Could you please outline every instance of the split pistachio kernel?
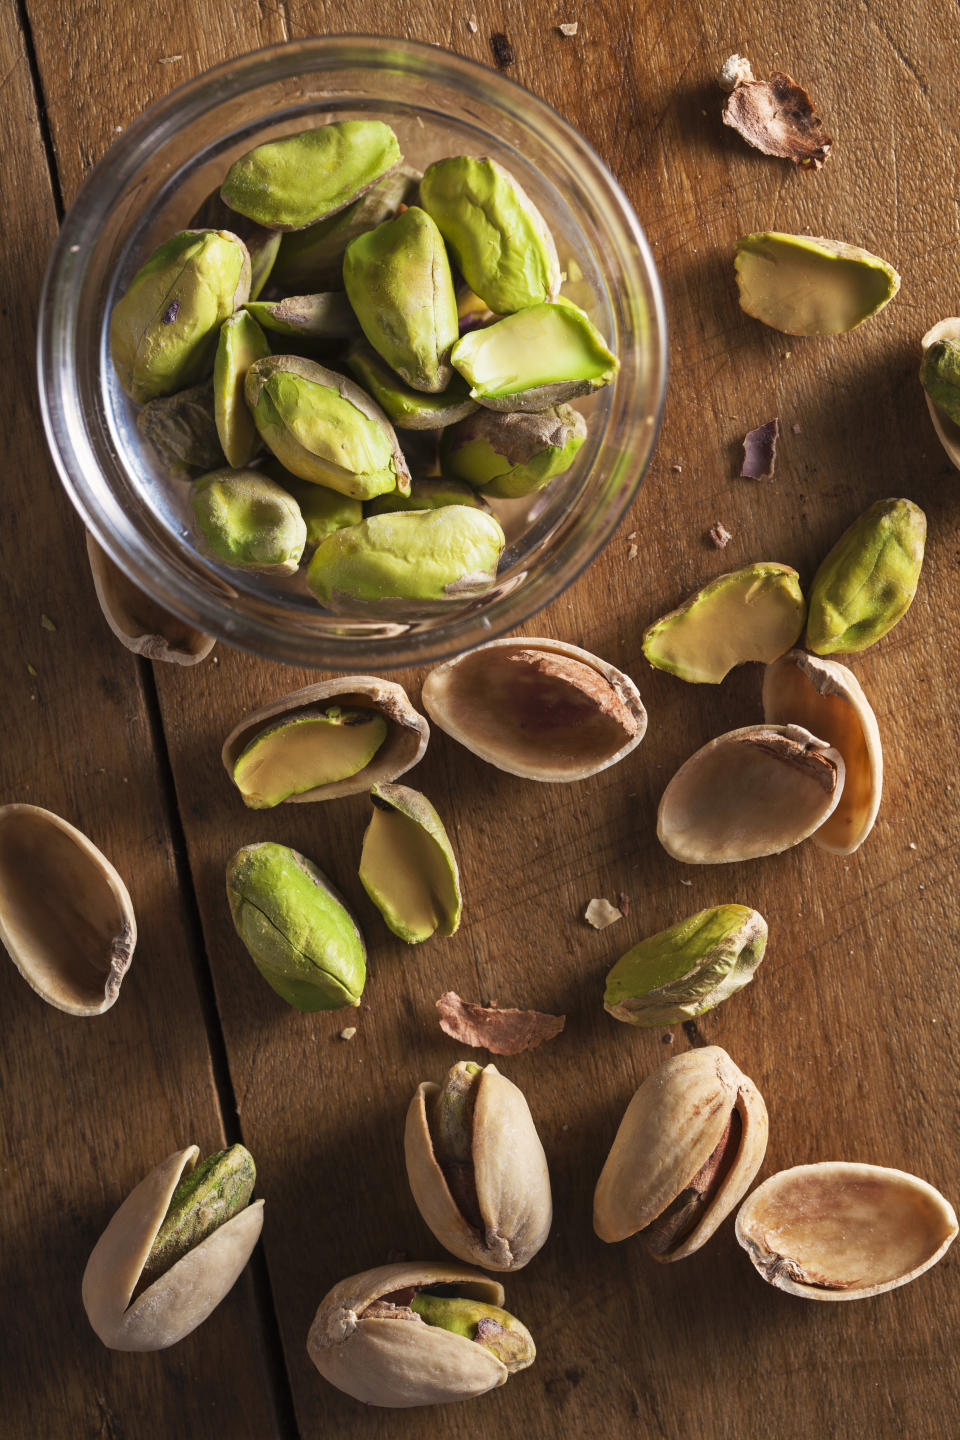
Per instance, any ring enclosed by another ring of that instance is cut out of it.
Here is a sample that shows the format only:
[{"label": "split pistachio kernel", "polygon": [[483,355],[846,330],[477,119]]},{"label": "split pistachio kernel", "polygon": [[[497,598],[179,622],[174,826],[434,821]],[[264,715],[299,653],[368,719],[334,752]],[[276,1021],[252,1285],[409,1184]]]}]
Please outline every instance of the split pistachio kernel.
[{"label": "split pistachio kernel", "polygon": [[251,469],[221,469],[204,476],[193,485],[190,499],[197,526],[213,556],[226,564],[267,574],[290,575],[297,570],[306,542],[306,526],[295,500],[263,472]]},{"label": "split pistachio kernel", "polygon": [[363,505],[361,501],[316,483],[292,475],[275,458],[271,458],[263,468],[297,502],[305,523],[307,532],[306,547],[312,550],[328,535],[339,529],[359,524],[363,517]]},{"label": "split pistachio kernel", "polygon": [[895,626],[910,606],[918,589],[926,536],[926,516],[911,500],[892,498],[875,502],[846,530],[818,568],[811,587],[806,637],[808,648],[818,655],[858,652],[877,642]]},{"label": "split pistachio kernel", "polygon": [[269,355],[270,348],[266,338],[253,316],[244,309],[225,319],[221,327],[214,365],[214,398],[216,427],[223,453],[230,466],[240,468],[248,466],[261,448],[260,439],[244,400],[244,385],[247,372],[254,362]]},{"label": "split pistachio kernel", "polygon": [[584,311],[563,299],[522,310],[483,328],[465,333],[451,351],[452,366],[471,384],[470,396],[490,409],[541,411],[611,383],[620,365]]},{"label": "split pistachio kernel", "polygon": [[884,308],[899,290],[900,277],[889,263],[860,247],[822,238],[773,232],[749,234],[737,242],[735,265],[741,308],[749,315],[782,332],[801,336],[834,334],[848,332]]},{"label": "split pistachio kernel", "polygon": [[368,766],[388,734],[386,719],[373,709],[334,706],[298,712],[257,733],[238,755],[233,767],[233,779],[249,809],[272,808],[289,798],[350,777]]},{"label": "split pistachio kernel", "polygon": [[417,791],[403,785],[375,784],[370,791],[374,811],[364,836],[359,875],[367,894],[380,911],[390,930],[408,944],[417,944],[438,933],[449,937],[459,928],[462,904],[457,862],[443,822],[431,802]]}]

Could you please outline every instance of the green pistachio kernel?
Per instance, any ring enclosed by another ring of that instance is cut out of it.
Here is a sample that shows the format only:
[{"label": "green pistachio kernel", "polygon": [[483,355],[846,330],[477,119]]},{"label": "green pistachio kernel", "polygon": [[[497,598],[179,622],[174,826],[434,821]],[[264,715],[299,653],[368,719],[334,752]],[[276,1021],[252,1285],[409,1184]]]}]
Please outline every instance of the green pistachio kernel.
[{"label": "green pistachio kernel", "polygon": [[237,1144],[210,1156],[182,1178],[173,1193],[165,1216],[157,1233],[138,1281],[138,1290],[146,1288],[227,1221],[247,1207],[255,1185],[256,1170],[253,1158],[243,1145]]},{"label": "green pistachio kernel", "polygon": [[419,943],[436,934],[450,936],[459,928],[462,903],[457,863],[447,832],[434,806],[425,796],[408,786],[376,783],[370,790],[374,813],[364,836],[359,872],[360,881],[392,932],[409,944]]},{"label": "green pistachio kernel", "polygon": [[960,339],[942,339],[930,344],[924,352],[920,373],[921,384],[933,403],[954,423],[960,424]]},{"label": "green pistachio kernel", "polygon": [[917,591],[924,554],[926,519],[924,512],[910,500],[893,498],[875,502],[845,531],[817,570],[811,587],[806,636],[807,648],[819,655],[859,652],[886,635],[907,611]]},{"label": "green pistachio kernel", "polygon": [[335,292],[303,295],[292,295],[276,301],[259,301],[247,304],[246,309],[264,329],[288,336],[297,336],[309,339],[343,339],[357,334],[357,320],[346,297],[342,292]]},{"label": "green pistachio kernel", "polygon": [[384,411],[397,429],[414,430],[439,430],[472,414],[478,409],[478,402],[470,398],[469,387],[460,375],[453,373],[450,382],[442,392],[431,394],[406,386],[396,373],[365,341],[356,341],[347,352],[347,365],[359,383]]},{"label": "green pistachio kernel", "polygon": [[413,202],[420,176],[419,172],[401,164],[347,207],[301,230],[283,233],[273,279],[280,288],[292,292],[321,292],[333,290],[342,285],[343,255],[350,241],[395,215],[399,204]]},{"label": "green pistachio kernel", "polygon": [[233,778],[248,808],[261,809],[272,808],[293,796],[303,795],[352,776],[366,768],[387,737],[387,721],[375,709],[331,705],[321,709],[305,709],[262,728],[248,742],[233,762]]},{"label": "green pistachio kernel", "polygon": [[405,496],[395,492],[366,503],[364,509],[366,515],[393,513],[401,511],[434,509],[450,505],[462,505],[483,510],[489,510],[488,503],[469,486],[458,482],[428,477],[411,481],[411,493]]},{"label": "green pistachio kernel", "polygon": [[157,457],[165,474],[171,479],[187,481],[222,464],[224,458],[216,425],[213,389],[209,382],[205,381],[200,384],[148,402],[137,413],[137,428]]},{"label": "green pistachio kernel", "polygon": [[303,480],[293,475],[272,456],[264,466],[265,471],[294,498],[299,507],[307,529],[307,547],[311,550],[328,535],[339,529],[358,524],[363,518],[363,503],[317,483]]},{"label": "green pistachio kernel", "polygon": [[441,1295],[422,1290],[410,1301],[410,1308],[428,1324],[438,1326],[479,1344],[490,1351],[513,1373],[532,1365],[536,1353],[533,1339],[526,1327],[508,1312],[497,1306],[465,1298]]},{"label": "green pistachio kernel", "polygon": [[558,405],[539,413],[501,412],[484,409],[442,432],[440,448],[441,469],[446,477],[465,482],[489,495],[502,498],[520,498],[535,492],[569,468],[587,436],[586,422],[581,414],[568,405]]},{"label": "green pistachio kernel", "polygon": [[223,453],[229,465],[240,468],[248,465],[261,448],[260,439],[244,399],[244,384],[250,365],[270,354],[270,347],[259,325],[245,309],[225,319],[221,327],[214,365],[213,383],[216,426]]},{"label": "green pistachio kernel", "polygon": [[267,574],[291,574],[297,570],[306,542],[306,527],[296,502],[285,490],[261,471],[249,469],[221,469],[204,476],[193,485],[191,503],[197,525],[212,555],[227,564]]},{"label": "green pistachio kernel", "polygon": [[560,299],[519,311],[486,327],[464,333],[451,352],[452,365],[471,385],[470,395],[487,408],[508,411],[544,411],[560,403],[611,383],[620,365],[582,309]]}]

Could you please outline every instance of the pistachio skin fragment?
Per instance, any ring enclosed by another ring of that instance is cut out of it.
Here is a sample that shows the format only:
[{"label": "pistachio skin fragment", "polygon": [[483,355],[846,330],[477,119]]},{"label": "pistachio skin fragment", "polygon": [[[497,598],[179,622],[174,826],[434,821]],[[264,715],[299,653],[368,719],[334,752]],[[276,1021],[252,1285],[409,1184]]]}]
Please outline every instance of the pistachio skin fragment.
[{"label": "pistachio skin fragment", "polygon": [[244,400],[244,383],[249,366],[270,354],[269,344],[256,320],[244,309],[227,318],[221,326],[214,363],[213,387],[217,434],[228,465],[235,468],[247,467],[261,448],[260,439]]},{"label": "pistachio skin fragment", "polygon": [[806,636],[807,647],[817,655],[860,652],[878,641],[896,625],[912,603],[918,587],[926,537],[925,512],[906,498],[875,501],[843,534],[818,568],[811,586]]},{"label": "pistachio skin fragment", "polygon": [[478,402],[470,398],[468,386],[461,376],[452,374],[449,384],[442,392],[431,394],[408,387],[366,341],[358,341],[351,346],[347,354],[347,365],[357,381],[380,406],[397,429],[416,431],[436,431],[454,424],[477,411]]},{"label": "pistachio skin fragment", "polygon": [[442,432],[440,448],[441,467],[445,477],[470,484],[486,495],[501,498],[521,498],[535,492],[569,468],[587,437],[587,426],[584,417],[569,405],[558,405],[539,413],[503,412],[484,409]]},{"label": "pistachio skin fragment", "polygon": [[452,366],[470,383],[470,396],[486,408],[505,411],[542,411],[610,384],[619,370],[619,362],[585,312],[566,300],[560,299],[513,313],[484,328],[466,332],[451,350]]},{"label": "pistachio skin fragment", "polygon": [[212,556],[226,564],[266,574],[288,575],[297,570],[306,542],[306,527],[295,500],[263,472],[251,469],[221,469],[201,478],[192,487],[190,501],[197,526]]},{"label": "pistachio skin fragment", "polygon": [[334,290],[342,285],[343,254],[350,241],[395,215],[398,207],[402,202],[413,203],[421,172],[401,163],[348,206],[302,230],[282,233],[273,279],[281,289],[290,293],[313,293]]},{"label": "pistachio skin fragment", "polygon": [[182,1257],[227,1221],[246,1207],[252,1195],[256,1178],[256,1170],[253,1158],[243,1145],[238,1144],[213,1154],[181,1178],[171,1198],[168,1209],[145,1262],[138,1286],[142,1290],[167,1271]]},{"label": "pistachio skin fragment", "polygon": [[523,1324],[502,1308],[475,1300],[437,1295],[421,1290],[411,1302],[409,1307],[428,1324],[438,1326],[480,1344],[503,1362],[512,1374],[533,1364],[536,1352],[532,1336]]},{"label": "pistachio skin fragment", "polygon": [[900,276],[886,261],[862,248],[823,238],[772,232],[750,234],[737,241],[735,264],[740,306],[748,315],[783,333],[801,336],[837,334],[850,331],[884,308],[900,289]]},{"label": "pistachio skin fragment", "polygon": [[216,422],[213,389],[208,380],[151,401],[142,406],[137,415],[137,429],[153,450],[166,476],[172,480],[188,481],[221,465],[224,459]]},{"label": "pistachio skin fragment", "polygon": [[920,371],[920,383],[932,402],[954,423],[960,423],[960,340],[952,338],[936,340],[925,349]]}]

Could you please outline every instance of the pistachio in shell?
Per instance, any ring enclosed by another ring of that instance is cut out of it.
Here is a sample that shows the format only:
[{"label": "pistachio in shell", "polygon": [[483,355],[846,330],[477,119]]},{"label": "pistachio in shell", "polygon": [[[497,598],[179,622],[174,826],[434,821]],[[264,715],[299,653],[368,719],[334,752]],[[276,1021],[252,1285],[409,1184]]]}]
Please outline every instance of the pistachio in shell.
[{"label": "pistachio in shell", "polygon": [[863,651],[886,635],[906,613],[917,592],[925,547],[926,519],[924,512],[910,500],[892,498],[875,502],[851,524],[819,566],[810,588],[806,644],[817,655]]},{"label": "pistachio in shell", "polygon": [[620,364],[584,311],[562,299],[521,310],[481,329],[469,331],[458,340],[451,353],[451,364],[469,382],[471,397],[487,408],[506,411],[543,411],[612,383]]},{"label": "pistachio in shell", "polygon": [[235,929],[264,979],[287,1003],[302,1011],[332,1010],[359,1005],[366,977],[366,953],[362,935],[343,901],[319,867],[298,852],[280,844],[265,842],[244,846],[232,857],[227,869],[227,894]]},{"label": "pistachio in shell", "polygon": [[512,499],[524,497],[538,490],[569,468],[588,435],[585,417],[568,405],[558,405],[538,413],[481,410],[443,432],[440,447],[441,468],[445,477],[470,484],[489,496]]},{"label": "pistachio in shell", "polygon": [[341,340],[355,335],[357,331],[356,318],[345,295],[338,291],[287,296],[278,300],[249,302],[244,308],[264,330],[287,336],[300,337],[310,340]]},{"label": "pistachio in shell", "polygon": [[465,506],[487,512],[490,508],[485,499],[470,487],[462,483],[433,477],[412,480],[409,495],[402,495],[398,492],[376,498],[365,505],[365,515],[393,513],[401,511],[438,509],[449,505]]},{"label": "pistachio in shell", "polygon": [[[190,1174],[200,1153],[194,1144],[165,1158],[123,1201],[91,1253],[82,1281],[82,1300],[90,1325],[108,1348],[124,1351],[153,1351],[174,1345],[202,1323],[227,1294],[243,1270],[261,1232],[264,1201],[251,1201],[253,1161],[241,1145],[219,1154]],[[162,1232],[162,1260],[156,1249]]]},{"label": "pistachio in shell", "polygon": [[129,892],[115,868],[84,834],[54,813],[31,804],[0,805],[0,941],[28,985],[49,1004],[70,1015],[86,1016],[101,1015],[114,1004],[135,949],[138,929]]},{"label": "pistachio in shell", "polygon": [[201,478],[192,487],[190,501],[196,524],[211,555],[225,564],[266,574],[287,576],[297,570],[306,542],[306,526],[296,502],[291,495],[262,471],[251,469],[220,469]]},{"label": "pistachio in shell", "polygon": [[737,1216],[736,1237],[762,1278],[788,1294],[824,1302],[867,1298],[909,1283],[941,1259],[958,1233],[955,1209],[933,1186],[915,1176],[896,1169],[849,1162],[826,1162],[796,1166],[769,1177],[746,1199]]},{"label": "pistachio in shell", "polygon": [[431,802],[417,790],[398,784],[373,784],[370,793],[374,811],[364,836],[358,877],[391,931],[408,944],[420,943],[436,933],[447,936],[454,934],[460,925],[462,902],[457,862],[443,822]]},{"label": "pistachio in shell", "polygon": [[802,633],[807,610],[796,570],[775,562],[759,562],[716,578],[644,630],[642,649],[650,664],[689,682],[720,684],[733,667],[752,661],[773,661],[792,647]]},{"label": "pistachio in shell", "polygon": [[543,1248],[552,1222],[552,1202],[547,1160],[524,1094],[491,1064],[482,1067],[472,1062],[461,1062],[452,1067],[441,1086],[426,1081],[418,1087],[407,1112],[404,1144],[408,1180],[420,1214],[438,1241],[459,1258],[500,1272],[522,1269]]},{"label": "pistachio in shell", "polygon": [[737,241],[735,267],[741,308],[750,316],[783,333],[801,336],[834,334],[848,332],[884,308],[899,290],[900,276],[885,260],[859,247],[823,238],[772,232],[750,234]]},{"label": "pistachio in shell", "polygon": [[252,364],[270,354],[269,344],[261,328],[248,310],[240,310],[225,320],[221,326],[214,364],[213,386],[216,428],[223,454],[231,467],[240,468],[247,467],[261,449],[261,441],[244,399],[244,385],[247,372]]},{"label": "pistachio in shell", "polygon": [[444,1329],[481,1345],[504,1363],[512,1374],[527,1367],[534,1361],[535,1353],[532,1337],[524,1325],[503,1308],[469,1299],[421,1291],[410,1301],[410,1309],[427,1323]]},{"label": "pistachio in shell", "polygon": [[400,203],[413,203],[421,172],[401,163],[361,196],[343,209],[301,230],[283,233],[273,277],[277,285],[286,291],[307,293],[334,290],[342,285],[343,255],[350,241],[395,215]]},{"label": "pistachio in shell", "polygon": [[262,468],[296,501],[303,517],[307,532],[306,548],[312,551],[326,536],[337,530],[360,523],[363,517],[363,505],[361,501],[316,483],[300,479],[289,472],[272,456]]},{"label": "pistachio in shell", "polygon": [[575,646],[544,637],[492,641],[431,670],[423,683],[422,700],[429,716],[449,735],[484,760],[508,773],[543,782],[562,783],[581,779],[616,764],[642,740],[647,724],[646,712],[632,680],[607,662]]},{"label": "pistachio in shell", "polygon": [[[958,352],[960,348],[960,318],[950,317],[932,326],[921,339],[922,360],[920,379],[926,394],[926,403],[936,432],[945,452],[956,469],[960,469],[960,369],[958,365]],[[934,354],[927,358],[932,349]]]},{"label": "pistachio in shell", "polygon": [[407,386],[396,373],[366,341],[360,340],[352,344],[347,354],[347,365],[360,385],[371,395],[397,429],[414,430],[440,430],[461,420],[478,410],[478,402],[470,398],[469,387],[462,377],[452,372],[449,383],[441,392],[432,394]]},{"label": "pistachio in shell", "polygon": [[166,477],[175,480],[188,481],[221,465],[224,459],[217,426],[213,388],[208,380],[197,385],[150,401],[137,412],[137,427],[158,460]]},{"label": "pistachio in shell", "polygon": [[108,627],[127,649],[148,659],[190,666],[199,663],[211,653],[215,640],[164,609],[130,580],[100,547],[88,532],[86,538],[87,552],[96,595]]},{"label": "pistachio in shell", "polygon": [[706,1046],[670,1058],[643,1082],[628,1105],[597,1184],[594,1200],[594,1229],[601,1240],[611,1244],[639,1234],[653,1258],[665,1263],[685,1258],[703,1246],[745,1193],[764,1159],[768,1134],[768,1115],[760,1093],[720,1046]]},{"label": "pistachio in shell", "polygon": [[318,709],[303,708],[266,726],[254,736],[234,761],[232,778],[248,808],[269,809],[294,796],[346,780],[367,767],[386,737],[387,725],[383,717],[369,708],[355,709],[331,705]]}]

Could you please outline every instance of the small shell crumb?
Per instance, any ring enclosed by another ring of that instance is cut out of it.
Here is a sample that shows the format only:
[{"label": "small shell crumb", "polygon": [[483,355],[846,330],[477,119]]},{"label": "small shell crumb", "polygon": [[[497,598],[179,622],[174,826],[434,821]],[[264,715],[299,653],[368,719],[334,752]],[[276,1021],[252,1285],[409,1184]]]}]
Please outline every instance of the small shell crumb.
[{"label": "small shell crumb", "polygon": [[732,533],[724,526],[722,522],[718,521],[710,528],[708,533],[710,539],[715,547],[719,549],[724,549],[733,537]]},{"label": "small shell crumb", "polygon": [[340,1031],[338,1038],[344,1041],[349,1041],[353,1039],[357,1032],[357,1027],[349,1026]]},{"label": "small shell crumb", "polygon": [[588,904],[584,913],[584,920],[595,929],[603,929],[623,918],[623,912],[604,898],[592,898]]},{"label": "small shell crumb", "polygon": [[740,478],[768,481],[773,479],[776,462],[777,443],[779,436],[779,420],[774,418],[746,434],[743,441],[744,457],[740,472]]},{"label": "small shell crumb", "polygon": [[561,34],[566,37],[572,37],[577,35],[578,31],[578,22],[567,22],[558,24],[558,29]]}]

